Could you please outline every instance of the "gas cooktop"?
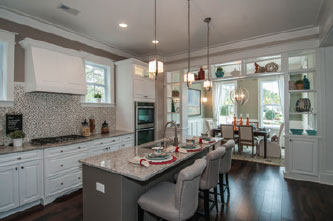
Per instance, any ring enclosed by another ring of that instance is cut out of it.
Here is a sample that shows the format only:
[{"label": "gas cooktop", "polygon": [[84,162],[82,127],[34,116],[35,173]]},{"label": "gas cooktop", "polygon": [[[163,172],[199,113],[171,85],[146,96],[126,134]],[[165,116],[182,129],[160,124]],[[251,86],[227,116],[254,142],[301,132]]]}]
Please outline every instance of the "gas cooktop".
[{"label": "gas cooktop", "polygon": [[84,136],[76,135],[65,135],[67,136],[51,137],[43,138],[31,139],[30,143],[33,145],[36,145],[41,146],[39,145],[53,144],[65,142],[68,142],[85,138]]}]

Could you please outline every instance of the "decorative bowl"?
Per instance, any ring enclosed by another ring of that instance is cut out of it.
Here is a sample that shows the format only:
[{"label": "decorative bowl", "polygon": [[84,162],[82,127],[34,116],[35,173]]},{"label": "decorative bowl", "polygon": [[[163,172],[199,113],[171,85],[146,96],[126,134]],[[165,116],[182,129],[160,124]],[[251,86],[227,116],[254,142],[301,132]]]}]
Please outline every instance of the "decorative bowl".
[{"label": "decorative bowl", "polygon": [[315,130],[306,130],[306,133],[311,136],[316,136],[317,135],[317,131]]},{"label": "decorative bowl", "polygon": [[290,129],[291,133],[294,135],[302,135],[304,131],[304,129]]}]

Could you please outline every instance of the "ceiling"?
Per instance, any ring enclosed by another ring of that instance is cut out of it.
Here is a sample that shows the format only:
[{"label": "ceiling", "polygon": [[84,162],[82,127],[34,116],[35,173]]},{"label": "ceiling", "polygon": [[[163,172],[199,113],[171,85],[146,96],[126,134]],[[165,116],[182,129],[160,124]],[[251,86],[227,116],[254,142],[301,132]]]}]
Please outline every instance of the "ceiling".
[{"label": "ceiling", "polygon": [[[153,39],[154,27],[153,16],[154,0],[65,0],[61,1],[57,0],[48,1],[42,0],[1,0],[0,5],[31,15],[91,37],[120,49],[128,51],[138,56],[146,56],[154,53]],[[318,16],[323,0],[191,0],[191,39],[192,49],[200,49],[206,47],[206,24],[202,21],[206,17],[212,17],[211,28],[211,45],[219,45],[270,34],[309,27],[317,26]],[[157,0],[158,30],[158,53],[163,56],[167,56],[181,53],[187,50],[187,0]],[[78,15],[74,16],[57,8],[60,3],[67,5],[80,11]],[[124,30],[117,25],[122,22],[128,23],[128,27]]]}]

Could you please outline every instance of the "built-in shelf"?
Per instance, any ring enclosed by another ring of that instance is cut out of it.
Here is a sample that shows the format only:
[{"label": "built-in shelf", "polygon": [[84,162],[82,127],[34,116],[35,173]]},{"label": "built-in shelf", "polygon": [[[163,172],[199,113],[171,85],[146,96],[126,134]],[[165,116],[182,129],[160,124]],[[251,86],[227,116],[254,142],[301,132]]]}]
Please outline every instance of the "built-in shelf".
[{"label": "built-in shelf", "polygon": [[179,114],[179,112],[167,112],[167,114]]},{"label": "built-in shelf", "polygon": [[318,92],[316,90],[310,89],[306,89],[302,90],[289,90],[289,93],[299,93],[314,92]]},{"label": "built-in shelf", "polygon": [[211,81],[222,81],[233,80],[242,79],[253,78],[257,78],[261,77],[270,76],[282,75],[285,73],[283,72],[266,72],[264,73],[252,73],[236,76],[230,76],[218,78],[215,78]]},{"label": "built-in shelf", "polygon": [[300,135],[296,135],[289,133],[291,134],[285,134],[285,137],[293,138],[291,137],[299,138],[301,137],[306,138],[304,137],[309,138],[321,138],[321,136],[317,135],[310,135],[306,134],[306,131],[304,134]]},{"label": "built-in shelf", "polygon": [[288,114],[293,115],[317,115],[317,113],[315,112],[291,112]]},{"label": "built-in shelf", "polygon": [[314,68],[309,68],[305,69],[301,69],[291,70],[287,72],[291,75],[294,75],[308,73],[315,73],[316,71],[316,69]]}]

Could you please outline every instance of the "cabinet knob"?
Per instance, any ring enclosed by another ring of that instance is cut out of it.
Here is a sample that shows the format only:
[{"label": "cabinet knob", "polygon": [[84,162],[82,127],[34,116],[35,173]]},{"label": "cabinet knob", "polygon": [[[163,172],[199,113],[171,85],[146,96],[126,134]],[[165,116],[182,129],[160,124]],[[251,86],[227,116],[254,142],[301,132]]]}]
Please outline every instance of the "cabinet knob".
[{"label": "cabinet knob", "polygon": [[148,98],[148,96],[143,96],[146,98]]},{"label": "cabinet knob", "polygon": [[23,158],[19,157],[18,156],[17,160],[21,160]]},{"label": "cabinet knob", "polygon": [[59,151],[62,153],[63,151],[64,150]]},{"label": "cabinet knob", "polygon": [[21,166],[21,169],[24,169],[24,166]]},{"label": "cabinet knob", "polygon": [[63,185],[63,183],[60,184]]},{"label": "cabinet knob", "polygon": [[290,142],[292,142],[292,139],[290,139]]},{"label": "cabinet knob", "polygon": [[16,170],[18,170],[17,166],[15,169]]},{"label": "cabinet knob", "polygon": [[63,164],[59,165],[62,167],[63,167]]},{"label": "cabinet knob", "polygon": [[81,178],[82,177],[78,177],[79,181]]},{"label": "cabinet knob", "polygon": [[100,144],[104,144],[102,141]]},{"label": "cabinet knob", "polygon": [[78,148],[79,149],[81,149],[80,145]]}]

